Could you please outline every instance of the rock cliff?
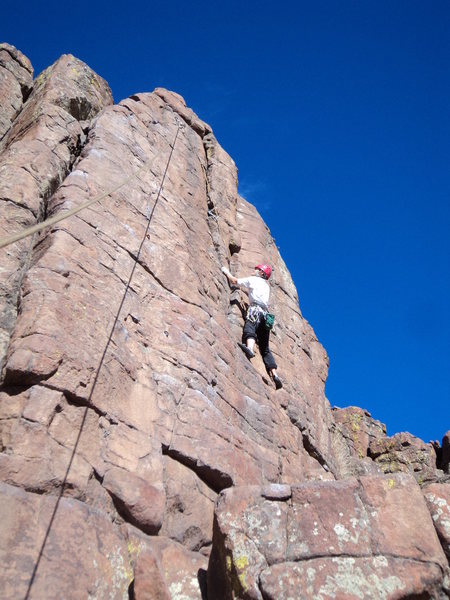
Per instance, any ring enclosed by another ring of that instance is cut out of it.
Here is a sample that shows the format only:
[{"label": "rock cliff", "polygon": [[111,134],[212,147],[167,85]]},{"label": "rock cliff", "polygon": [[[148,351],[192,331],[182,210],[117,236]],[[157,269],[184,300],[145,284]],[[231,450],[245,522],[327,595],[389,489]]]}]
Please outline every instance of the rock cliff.
[{"label": "rock cliff", "polygon": [[[296,288],[267,228],[254,207],[237,194],[237,167],[217,142],[210,126],[197,117],[178,94],[160,88],[114,103],[107,83],[77,58],[66,54],[34,80],[31,62],[13,47],[3,43],[0,47],[0,239],[52,218],[51,225],[0,249],[0,464],[2,589],[4,598],[266,599],[303,598],[446,598],[449,592],[450,496],[447,445],[427,444],[408,434],[387,439],[384,427],[361,408],[331,409],[324,392],[329,358],[300,311]],[[270,341],[285,387],[276,392],[259,356],[249,362],[239,348],[246,297],[229,285],[220,267],[227,264],[233,274],[246,275],[263,259],[274,267],[271,287],[277,322]],[[84,204],[84,208],[68,218],[63,215]]]}]

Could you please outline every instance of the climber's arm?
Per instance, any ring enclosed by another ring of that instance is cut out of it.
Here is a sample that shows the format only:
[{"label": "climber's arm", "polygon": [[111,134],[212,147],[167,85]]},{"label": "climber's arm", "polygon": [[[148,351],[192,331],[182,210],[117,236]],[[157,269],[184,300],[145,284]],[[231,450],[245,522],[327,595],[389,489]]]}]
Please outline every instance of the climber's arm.
[{"label": "climber's arm", "polygon": [[222,267],[222,271],[226,276],[229,282],[233,285],[238,285],[238,279],[231,274],[229,270],[225,267]]}]

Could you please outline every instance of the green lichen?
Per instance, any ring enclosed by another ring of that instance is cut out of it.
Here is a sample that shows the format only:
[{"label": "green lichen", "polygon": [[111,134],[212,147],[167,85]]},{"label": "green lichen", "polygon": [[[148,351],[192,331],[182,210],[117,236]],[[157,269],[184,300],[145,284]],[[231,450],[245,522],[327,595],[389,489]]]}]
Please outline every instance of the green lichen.
[{"label": "green lichen", "polygon": [[227,555],[226,558],[226,568],[228,572],[231,572],[232,566],[232,560],[230,555]]},{"label": "green lichen", "polygon": [[130,562],[133,567],[140,553],[142,548],[142,544],[140,543],[136,543],[130,539],[127,544],[127,546]]},{"label": "green lichen", "polygon": [[237,597],[241,596],[241,592],[247,592],[248,586],[246,582],[246,570],[249,565],[249,561],[247,556],[243,555],[234,561],[235,570],[233,580],[233,589]]}]

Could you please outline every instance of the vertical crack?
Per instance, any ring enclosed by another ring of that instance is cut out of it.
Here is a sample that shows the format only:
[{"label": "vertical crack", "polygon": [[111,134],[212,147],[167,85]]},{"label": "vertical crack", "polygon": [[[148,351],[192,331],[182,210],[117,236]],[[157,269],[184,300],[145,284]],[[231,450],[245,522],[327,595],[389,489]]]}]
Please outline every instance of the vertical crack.
[{"label": "vertical crack", "polygon": [[[4,382],[6,358],[11,338],[17,319],[21,309],[21,292],[25,277],[30,268],[33,258],[36,245],[41,238],[41,233],[36,233],[29,239],[25,239],[20,250],[17,254],[18,266],[8,277],[2,287],[3,304],[0,314],[0,384]],[[70,143],[69,135],[63,142],[67,143],[70,151],[70,158],[67,164],[61,161],[57,173],[53,174],[43,181],[40,201],[36,219],[30,225],[38,224],[46,220],[48,216],[48,207],[50,199],[59,189],[72,170],[87,142],[86,130],[78,135],[75,143]]]},{"label": "vertical crack", "polygon": [[222,243],[218,221],[220,217],[218,210],[212,198],[211,189],[211,177],[210,173],[211,169],[211,164],[209,158],[208,146],[203,138],[203,145],[206,162],[206,167],[201,161],[201,167],[204,175],[205,183],[205,191],[207,203],[207,221],[214,248],[220,264],[224,264],[226,258]]}]

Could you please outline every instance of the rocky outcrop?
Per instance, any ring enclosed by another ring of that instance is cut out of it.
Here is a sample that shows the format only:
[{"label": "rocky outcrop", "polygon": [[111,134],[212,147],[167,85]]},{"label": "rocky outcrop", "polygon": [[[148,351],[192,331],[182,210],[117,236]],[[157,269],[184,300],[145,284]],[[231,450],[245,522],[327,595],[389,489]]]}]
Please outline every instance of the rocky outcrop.
[{"label": "rocky outcrop", "polygon": [[447,557],[450,561],[450,484],[439,484],[435,483],[426,487],[424,492],[425,498],[433,520],[439,539],[441,540],[442,546]]},{"label": "rocky outcrop", "polygon": [[127,526],[124,530],[127,540],[134,571],[133,590],[132,597],[139,599],[153,598],[157,600],[164,600],[178,598],[186,598],[194,600],[204,600],[206,596],[206,572],[208,559],[201,554],[187,550],[184,546],[167,538],[144,536],[137,530]]},{"label": "rocky outcrop", "polygon": [[338,598],[379,598],[438,597],[443,588],[447,562],[437,537],[420,488],[411,476],[396,475],[391,477],[370,476],[333,482],[309,482],[293,486],[244,487],[222,491],[217,504],[213,546],[208,572],[208,598],[243,598],[281,600],[294,597],[309,598],[333,597]]},{"label": "rocky outcrop", "polygon": [[383,473],[392,473],[403,472],[413,474],[420,485],[438,480],[443,473],[439,473],[437,469],[437,461],[435,449],[431,443],[427,444],[418,438],[408,433],[400,433],[388,438],[387,437],[375,439],[371,442],[368,451],[369,455],[381,469]]},{"label": "rocky outcrop", "polygon": [[0,43],[0,50],[0,144],[20,112],[24,102],[27,98],[31,90],[33,81],[33,69],[29,60],[19,51],[11,45],[4,43]]},{"label": "rocky outcrop", "polygon": [[[3,44],[0,48],[0,64],[5,85],[0,88],[2,106],[13,102],[15,110],[8,118],[0,116],[0,124],[4,129],[0,145],[0,195],[1,209],[0,234],[2,238],[24,227],[44,219],[47,215],[47,202],[69,173],[84,144],[91,119],[106,105],[112,103],[112,95],[106,83],[83,63],[72,56],[65,55],[40,75],[35,82],[31,82],[32,67],[28,60],[13,47]],[[35,236],[19,242],[2,251],[2,267],[0,271],[0,369],[3,368],[11,331],[14,327],[23,279],[34,257],[33,247],[36,241]],[[13,95],[22,101],[13,101]]]},{"label": "rocky outcrop", "polygon": [[351,406],[343,409],[333,407],[334,424],[332,428],[333,434],[333,447],[339,466],[339,477],[346,477],[355,476],[372,473],[381,473],[382,471],[369,456],[369,448],[372,441],[386,438],[386,427],[378,421],[372,419],[370,413],[358,407]]},{"label": "rocky outcrop", "polygon": [[[158,87],[153,93],[136,94],[113,106],[108,84],[73,56],[64,56],[32,83],[17,68],[29,62],[10,46],[5,56],[22,92],[22,104],[7,118],[0,150],[0,237],[90,202],[82,211],[1,250],[0,295],[2,372],[0,394],[0,478],[7,508],[16,503],[21,510],[6,508],[1,547],[18,541],[6,578],[6,598],[29,592],[31,597],[75,596],[103,598],[198,598],[251,597],[238,583],[241,564],[232,551],[223,563],[222,549],[235,542],[221,511],[227,499],[239,498],[251,525],[249,537],[259,549],[250,565],[251,589],[274,598],[281,592],[278,568],[294,572],[285,585],[302,585],[306,563],[318,573],[325,567],[336,581],[349,573],[358,575],[358,594],[379,579],[383,590],[402,590],[396,595],[445,593],[443,553],[418,486],[408,478],[386,476],[367,450],[385,437],[382,426],[360,409],[334,415],[324,394],[329,359],[300,310],[296,289],[270,234],[254,207],[237,195],[237,167],[216,140],[210,126],[198,118],[179,95]],[[248,274],[260,259],[273,265],[272,299],[277,322],[270,342],[285,386],[276,392],[258,355],[250,364],[239,348],[246,297],[229,286],[220,266],[227,265],[234,274]],[[398,532],[414,527],[403,550],[383,542],[393,510],[389,498],[403,499],[407,488],[421,505],[422,517],[414,526],[402,511]],[[320,545],[304,554],[304,520],[317,513],[324,522]],[[361,551],[347,545],[350,524],[364,541]],[[279,535],[288,519],[292,539],[289,549]],[[32,543],[22,532],[27,521],[35,523]],[[380,521],[369,512],[371,502],[384,517]],[[384,582],[389,571],[395,574],[395,585]],[[55,573],[65,571],[59,590]],[[338,508],[347,519],[341,531]],[[67,562],[72,552],[79,570]],[[395,481],[395,495],[384,489]],[[263,524],[272,520],[269,538]],[[64,521],[68,540],[61,541]],[[322,589],[319,576],[312,589]],[[409,576],[415,560],[417,574]]]}]

